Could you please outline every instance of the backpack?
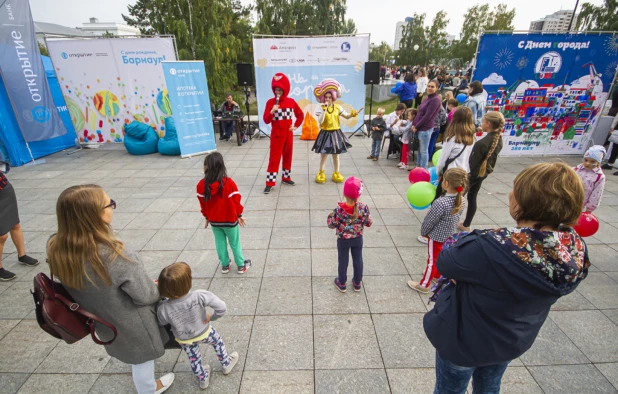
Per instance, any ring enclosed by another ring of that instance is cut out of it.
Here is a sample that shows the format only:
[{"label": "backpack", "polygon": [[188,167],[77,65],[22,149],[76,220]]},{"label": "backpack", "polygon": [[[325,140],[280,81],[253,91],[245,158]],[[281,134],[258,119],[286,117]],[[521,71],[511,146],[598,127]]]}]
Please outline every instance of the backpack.
[{"label": "backpack", "polygon": [[[43,273],[38,273],[34,279],[34,291],[30,290],[35,304],[36,319],[40,327],[49,334],[56,338],[64,340],[67,344],[73,344],[90,334],[95,343],[101,345],[111,344],[117,337],[117,329],[110,323],[84,310],[71,297],[62,284],[53,280],[53,273],[51,279]],[[95,322],[105,325],[113,331],[114,336],[110,341],[104,342],[97,338],[95,332]]]}]

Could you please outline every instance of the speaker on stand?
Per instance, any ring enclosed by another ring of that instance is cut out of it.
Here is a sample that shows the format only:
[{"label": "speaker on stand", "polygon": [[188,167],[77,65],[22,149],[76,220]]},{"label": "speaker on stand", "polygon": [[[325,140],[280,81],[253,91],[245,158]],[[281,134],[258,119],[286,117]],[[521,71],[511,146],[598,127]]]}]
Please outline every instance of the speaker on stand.
[{"label": "speaker on stand", "polygon": [[258,138],[263,134],[270,138],[270,136],[259,128],[259,119],[258,121],[258,125],[252,125],[250,119],[250,109],[249,100],[251,91],[250,86],[254,86],[253,77],[253,72],[252,65],[248,63],[236,63],[237,71],[237,80],[238,86],[242,86],[246,97],[245,104],[247,119],[247,125],[245,129],[245,135],[248,135],[251,140],[256,133]]},{"label": "speaker on stand", "polygon": [[365,62],[364,67],[364,85],[370,85],[370,95],[369,118],[368,123],[363,122],[360,127],[355,130],[350,136],[351,137],[355,135],[358,132],[362,130],[363,126],[367,125],[367,136],[369,137],[371,133],[370,127],[372,118],[372,102],[373,84],[379,84],[380,78],[380,62]]}]

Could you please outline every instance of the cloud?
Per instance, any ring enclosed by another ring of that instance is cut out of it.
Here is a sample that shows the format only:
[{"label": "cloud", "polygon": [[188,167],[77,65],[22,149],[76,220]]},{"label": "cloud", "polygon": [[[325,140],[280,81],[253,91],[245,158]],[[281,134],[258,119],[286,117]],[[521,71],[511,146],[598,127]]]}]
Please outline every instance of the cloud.
[{"label": "cloud", "polygon": [[489,76],[482,80],[482,84],[485,85],[506,85],[507,81],[501,76],[496,73],[491,73]]}]

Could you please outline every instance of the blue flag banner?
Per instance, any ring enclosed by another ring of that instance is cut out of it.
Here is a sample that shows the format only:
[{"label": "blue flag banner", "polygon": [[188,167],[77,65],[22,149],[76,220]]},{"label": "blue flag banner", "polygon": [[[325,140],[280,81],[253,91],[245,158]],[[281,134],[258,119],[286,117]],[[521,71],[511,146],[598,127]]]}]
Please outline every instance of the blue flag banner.
[{"label": "blue flag banner", "polygon": [[488,34],[481,36],[473,80],[480,80],[487,93],[487,111],[500,111],[505,115],[506,123],[503,139],[504,147],[500,155],[583,154],[588,145],[608,95],[618,64],[618,36],[611,34]]},{"label": "blue flag banner", "polygon": [[180,145],[181,156],[185,157],[208,152],[216,150],[216,144],[211,107],[205,69],[203,61],[163,61],[162,65]]},{"label": "blue flag banner", "polygon": [[65,135],[67,131],[63,123],[52,98],[39,51],[29,4],[28,0],[15,0],[4,2],[0,9],[0,71],[17,121],[26,142],[41,141]]}]

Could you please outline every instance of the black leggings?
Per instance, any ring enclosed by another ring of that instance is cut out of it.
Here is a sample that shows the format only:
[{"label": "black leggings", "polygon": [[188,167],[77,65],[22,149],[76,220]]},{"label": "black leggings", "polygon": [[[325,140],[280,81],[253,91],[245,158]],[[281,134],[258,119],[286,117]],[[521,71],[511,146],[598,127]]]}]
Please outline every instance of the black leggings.
[{"label": "black leggings", "polygon": [[618,157],[618,143],[614,143],[612,146],[612,147],[608,160],[608,164],[613,165]]},{"label": "black leggings", "polygon": [[483,179],[479,178],[470,179],[470,184],[468,190],[467,198],[468,204],[466,216],[463,222],[463,227],[469,227],[475,215],[477,208],[477,197],[480,190]]},{"label": "black leggings", "polygon": [[338,259],[338,278],[341,284],[345,284],[347,280],[347,270],[349,262],[350,253],[351,251],[354,271],[353,278],[354,283],[360,284],[363,276],[363,260],[362,256],[363,240],[362,235],[356,238],[347,239],[339,238],[337,239]]},{"label": "black leggings", "polygon": [[420,108],[418,107],[420,106],[422,101],[423,93],[417,93],[417,95],[415,99],[416,108]]}]

